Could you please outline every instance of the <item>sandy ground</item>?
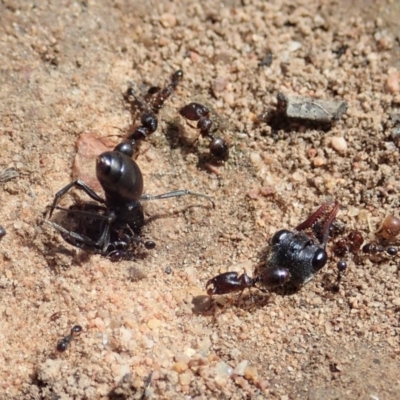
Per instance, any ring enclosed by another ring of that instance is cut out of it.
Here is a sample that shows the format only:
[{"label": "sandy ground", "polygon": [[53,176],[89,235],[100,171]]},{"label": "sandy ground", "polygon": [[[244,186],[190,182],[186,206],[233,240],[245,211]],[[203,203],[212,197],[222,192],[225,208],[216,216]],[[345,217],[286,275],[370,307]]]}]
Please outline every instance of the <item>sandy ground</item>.
[{"label": "sandy ground", "polygon": [[[336,199],[342,204],[338,218],[347,231],[358,229],[369,240],[387,213],[398,214],[400,184],[398,140],[391,118],[400,108],[399,39],[394,28],[400,13],[395,1],[373,8],[365,1],[352,6],[305,1],[148,1],[95,1],[32,2],[4,0],[0,4],[1,114],[0,169],[15,168],[20,177],[0,184],[0,220],[7,233],[0,243],[0,345],[0,399],[132,399],[136,398],[213,399],[275,398],[280,399],[399,399],[399,328],[400,292],[398,256],[360,257],[352,261],[337,293],[329,290],[336,277],[336,260],[332,259],[313,281],[294,294],[246,295],[242,303],[233,303],[214,316],[204,311],[206,281],[223,270],[252,271],[273,232],[295,226],[327,199]],[[155,194],[182,187],[210,195],[216,203],[215,211],[202,199],[188,197],[144,204],[148,220],[143,233],[158,245],[136,261],[111,262],[108,258],[86,253],[66,243],[56,231],[43,224],[43,216],[56,191],[71,181],[77,139],[84,133],[93,133],[118,143],[133,123],[122,94],[131,83],[139,92],[151,85],[165,85],[176,69],[184,70],[184,80],[159,114],[159,130],[142,146],[138,159],[145,181],[145,192]],[[349,109],[342,119],[326,129],[294,123],[278,128],[256,118],[276,107],[276,94],[283,93],[348,101]],[[190,149],[185,144],[197,135],[178,115],[179,108],[195,99],[211,106],[222,122],[222,135],[231,143],[231,157],[226,164],[211,171],[203,161],[208,148],[206,139]],[[64,353],[57,353],[56,344],[77,323],[84,329]],[[257,67],[270,51],[272,65]],[[151,371],[153,379],[143,395],[143,388]]]}]

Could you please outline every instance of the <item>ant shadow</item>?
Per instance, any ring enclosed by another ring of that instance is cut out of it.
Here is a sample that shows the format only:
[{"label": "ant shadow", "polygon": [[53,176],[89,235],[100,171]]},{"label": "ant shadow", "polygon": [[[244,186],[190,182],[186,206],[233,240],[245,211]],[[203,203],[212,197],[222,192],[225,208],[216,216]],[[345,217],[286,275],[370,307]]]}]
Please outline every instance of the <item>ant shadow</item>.
[{"label": "ant shadow", "polygon": [[[74,216],[73,211],[69,212],[59,211],[53,214],[53,221],[68,231],[89,236],[93,238],[99,237],[102,227],[102,221],[98,219],[88,216],[83,218]],[[51,266],[56,266],[54,261],[50,261],[58,254],[69,256],[75,265],[81,265],[88,261],[93,254],[100,254],[104,257],[109,258],[113,261],[112,257],[97,252],[93,249],[87,248],[79,242],[70,238],[65,233],[60,233],[65,242],[81,250],[79,253],[62,245],[55,247],[51,247],[46,255]],[[200,204],[196,205],[188,205],[177,210],[153,214],[149,217],[145,218],[143,227],[150,224],[155,221],[161,219],[170,218],[174,216],[181,215],[194,208],[210,208],[209,205]],[[135,261],[146,259],[150,255],[138,243],[132,243],[130,248],[122,258],[115,260]],[[80,208],[89,208],[92,206],[97,206],[97,204],[90,202],[78,201],[71,206],[75,207],[78,203]],[[96,211],[91,211],[96,215]]]},{"label": "ant shadow", "polygon": [[198,145],[200,140],[201,134],[199,133],[195,140],[188,138],[185,134],[185,127],[178,120],[174,120],[167,122],[167,129],[165,135],[168,142],[169,146],[172,150],[179,149],[182,156],[185,158],[190,154],[193,154],[197,157],[198,161],[196,165],[199,169],[209,172],[209,168],[206,167],[209,165],[219,166],[224,163],[214,157],[208,152],[201,152]]},{"label": "ant shadow", "polygon": [[261,307],[261,308],[267,305],[269,301],[269,296],[262,296],[258,293],[252,293],[241,296],[239,295],[233,295],[230,297],[223,297],[219,299],[214,298],[207,295],[199,295],[192,298],[192,313],[196,315],[201,315],[207,317],[211,317],[215,318],[217,315],[222,313],[229,307],[233,307],[249,312]]},{"label": "ant shadow", "polygon": [[170,217],[181,215],[190,210],[193,209],[197,208],[210,209],[211,206],[202,204],[195,205],[193,204],[194,205],[189,205],[182,207],[179,209],[172,211],[171,210],[163,212],[157,212],[146,218],[145,221],[144,226],[145,226],[157,220],[161,219],[172,218]]},{"label": "ant shadow", "polygon": [[269,305],[270,301],[270,295],[273,293],[282,296],[291,296],[295,294],[299,291],[299,288],[291,285],[287,285],[285,286],[266,290],[256,287],[246,291],[249,293],[243,294],[234,294],[222,296],[214,295],[214,297],[206,295],[199,295],[192,298],[192,313],[196,315],[201,315],[207,317],[211,317],[215,318],[218,314],[222,313],[229,307],[233,307],[247,312],[251,312]]}]

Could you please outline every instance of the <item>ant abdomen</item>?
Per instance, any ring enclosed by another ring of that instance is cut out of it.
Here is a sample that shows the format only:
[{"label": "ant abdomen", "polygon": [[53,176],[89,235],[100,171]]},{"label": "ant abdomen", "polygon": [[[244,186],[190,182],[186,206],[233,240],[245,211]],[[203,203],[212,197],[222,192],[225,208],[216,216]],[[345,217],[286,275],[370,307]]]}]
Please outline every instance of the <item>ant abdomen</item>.
[{"label": "ant abdomen", "polygon": [[282,286],[286,284],[286,283],[290,281],[291,277],[290,271],[286,268],[278,267],[269,267],[260,269],[259,273],[256,279],[259,283],[268,288],[272,288]]}]

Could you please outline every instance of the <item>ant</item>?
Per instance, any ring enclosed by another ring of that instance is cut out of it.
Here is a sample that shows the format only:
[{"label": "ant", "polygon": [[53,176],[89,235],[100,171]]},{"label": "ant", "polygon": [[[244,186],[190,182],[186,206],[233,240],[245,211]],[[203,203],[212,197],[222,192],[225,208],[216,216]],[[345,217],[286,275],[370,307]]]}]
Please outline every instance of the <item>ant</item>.
[{"label": "ant", "polygon": [[138,110],[142,112],[141,119],[141,125],[136,127],[133,132],[127,139],[133,143],[145,139],[157,130],[158,124],[158,120],[156,115],[163,106],[165,102],[172,94],[183,77],[183,70],[177,70],[173,74],[169,85],[162,89],[157,86],[150,87],[144,101],[137,97],[133,88],[129,87],[124,95],[125,100],[131,105],[131,113],[134,114]]},{"label": "ant", "polygon": [[[97,157],[96,164],[96,174],[105,194],[105,199],[96,194],[87,184],[80,180],[75,180],[57,192],[50,208],[49,217],[51,217],[55,209],[79,217],[77,230],[69,230],[51,221],[45,221],[61,233],[64,239],[72,245],[103,255],[110,257],[112,261],[117,261],[129,255],[127,250],[132,243],[141,243],[148,249],[154,249],[155,243],[151,241],[144,241],[140,236],[141,230],[144,224],[144,216],[141,201],[161,199],[191,195],[205,198],[211,202],[214,208],[214,202],[206,195],[197,193],[187,190],[176,190],[155,196],[149,195],[143,195],[143,178],[139,166],[132,158],[139,142],[157,130],[158,122],[155,112],[159,110],[183,77],[183,72],[179,70],[173,74],[171,83],[165,88],[157,90],[151,89],[149,96],[154,98],[150,105],[136,97],[132,88],[127,90],[126,99],[132,104],[132,110],[138,108],[142,112],[141,121],[142,125],[136,128],[128,140],[117,145],[113,151],[104,152]],[[58,201],[73,187],[81,189],[93,200],[100,204],[85,203],[79,202],[67,209],[57,206]]]},{"label": "ant", "polygon": [[[105,200],[97,194],[86,184],[80,180],[75,180],[57,192],[50,208],[49,218],[56,209],[81,218],[77,231],[68,230],[53,222],[46,220],[47,223],[60,232],[65,240],[72,245],[103,255],[108,256],[114,261],[128,256],[127,250],[132,243],[142,243],[148,249],[154,249],[155,243],[151,241],[145,241],[139,236],[144,223],[144,216],[141,201],[164,199],[189,195],[205,198],[211,202],[214,208],[214,204],[209,196],[187,190],[176,190],[158,195],[143,195],[143,178],[140,168],[132,158],[134,150],[132,144],[127,142],[122,142],[115,147],[113,151],[104,152],[97,157],[96,164],[96,174],[105,194]],[[68,209],[56,206],[60,199],[73,187],[81,189],[93,200],[101,204],[78,203],[73,205]]]},{"label": "ant", "polygon": [[180,82],[183,78],[183,70],[176,70],[172,76],[171,81],[169,85],[162,89],[154,86],[149,88],[146,96],[146,100],[150,103],[152,110],[157,114],[158,112],[163,106],[165,102],[172,94]]},{"label": "ant", "polygon": [[[380,237],[377,237],[375,241],[364,243],[364,239],[360,231],[351,231],[346,238],[339,238],[334,244],[333,251],[336,256],[343,257],[349,253],[353,254],[355,257],[361,249],[363,254],[367,254],[373,257],[385,252],[388,256],[393,256],[397,255],[398,251],[397,247],[389,244],[393,241],[400,232],[400,219],[392,215],[386,216],[377,232]],[[341,272],[345,271],[344,267]],[[338,262],[338,269],[340,270]]]},{"label": "ant", "polygon": [[[327,202],[322,205],[293,231],[285,230],[279,230],[273,235],[270,241],[270,247],[267,259],[256,266],[254,279],[244,273],[240,275],[235,272],[227,272],[216,276],[207,282],[206,287],[209,296],[233,293],[240,291],[240,298],[244,290],[255,287],[259,289],[258,284],[266,288],[273,288],[290,284],[298,288],[311,280],[318,271],[324,267],[329,257],[325,249],[329,238],[329,230],[339,210],[338,202]],[[306,233],[306,229],[314,229],[315,223],[323,218],[323,222],[320,232],[313,232],[313,237]]]},{"label": "ant", "polygon": [[229,158],[229,148],[227,144],[224,139],[215,136],[211,133],[211,129],[213,122],[210,118],[210,112],[208,108],[201,104],[192,102],[182,108],[179,112],[183,117],[191,121],[197,121],[197,128],[200,129],[200,135],[204,137],[208,137],[210,140],[209,149],[212,156],[218,160],[225,161]]},{"label": "ant", "polygon": [[70,344],[73,338],[79,335],[82,331],[82,327],[80,325],[76,325],[71,328],[70,334],[59,340],[56,347],[59,352],[65,352]]}]

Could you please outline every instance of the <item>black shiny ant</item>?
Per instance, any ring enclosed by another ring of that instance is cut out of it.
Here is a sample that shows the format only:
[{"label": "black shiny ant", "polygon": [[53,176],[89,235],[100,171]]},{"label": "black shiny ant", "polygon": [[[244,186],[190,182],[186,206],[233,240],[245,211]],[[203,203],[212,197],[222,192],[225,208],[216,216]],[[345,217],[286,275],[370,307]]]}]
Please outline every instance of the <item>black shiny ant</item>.
[{"label": "black shiny ant", "polygon": [[59,340],[56,347],[57,351],[61,352],[65,352],[69,346],[73,338],[79,335],[82,331],[82,327],[80,325],[76,325],[71,328],[70,334]]},{"label": "black shiny ant", "polygon": [[[259,289],[258,285],[265,288],[273,288],[289,284],[298,288],[311,280],[317,272],[323,268],[327,262],[328,256],[325,249],[329,238],[329,230],[339,210],[339,204],[327,202],[323,205],[293,231],[285,230],[280,230],[273,235],[270,242],[270,247],[267,259],[255,268],[255,275],[253,279],[245,273],[241,275],[235,272],[227,272],[216,276],[207,282],[206,287],[209,296],[241,292],[240,297],[244,290],[255,287]],[[324,223],[318,233],[313,232],[312,237],[304,231],[313,228],[317,221],[323,219]]]},{"label": "black shiny ant", "polygon": [[206,137],[210,139],[209,149],[212,156],[217,160],[226,161],[229,157],[229,147],[225,141],[225,140],[220,137],[216,137],[211,131],[212,126],[213,122],[210,117],[210,112],[208,108],[203,105],[198,103],[192,102],[183,107],[179,112],[183,117],[191,121],[197,121],[197,127],[200,131],[201,136]]},{"label": "black shiny ant", "polygon": [[[143,178],[139,166],[132,158],[133,152],[133,147],[130,143],[124,142],[117,145],[113,151],[104,152],[97,157],[96,164],[96,174],[105,194],[105,199],[96,194],[87,184],[80,180],[75,180],[57,192],[50,208],[49,216],[51,217],[55,209],[59,210],[80,218],[80,223],[75,231],[67,229],[51,221],[45,221],[59,231],[67,242],[77,247],[110,257],[114,261],[130,256],[128,249],[132,243],[142,243],[148,249],[155,248],[155,243],[151,241],[144,241],[140,236],[141,230],[144,224],[144,216],[141,201],[164,199],[189,195],[206,198],[214,205],[213,201],[206,195],[186,190],[176,190],[158,195],[143,195]],[[93,200],[101,204],[77,203],[67,209],[57,206],[59,199],[74,187],[81,189]]]}]

